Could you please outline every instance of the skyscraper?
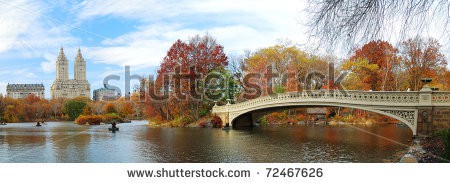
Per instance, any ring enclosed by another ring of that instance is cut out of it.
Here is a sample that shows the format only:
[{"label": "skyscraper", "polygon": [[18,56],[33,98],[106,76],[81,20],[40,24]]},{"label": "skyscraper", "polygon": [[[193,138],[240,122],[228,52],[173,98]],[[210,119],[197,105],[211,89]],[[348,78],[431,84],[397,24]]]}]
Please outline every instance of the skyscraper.
[{"label": "skyscraper", "polygon": [[86,78],[86,63],[83,57],[79,48],[74,63],[74,79],[69,79],[69,74],[68,61],[64,53],[63,48],[61,48],[56,62],[56,78],[51,88],[51,99],[60,98],[72,98],[82,96],[90,98],[90,85]]}]

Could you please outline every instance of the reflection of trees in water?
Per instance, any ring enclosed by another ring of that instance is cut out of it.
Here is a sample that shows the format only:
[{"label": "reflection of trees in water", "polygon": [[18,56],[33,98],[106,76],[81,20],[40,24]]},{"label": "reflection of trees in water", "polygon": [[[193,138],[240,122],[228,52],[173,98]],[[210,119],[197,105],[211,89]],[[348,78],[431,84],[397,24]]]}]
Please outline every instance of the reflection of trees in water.
[{"label": "reflection of trees in water", "polygon": [[371,132],[390,139],[403,141],[412,138],[408,128],[400,129],[394,125],[387,126],[375,125],[372,127],[356,126],[366,131],[359,130],[350,126],[306,126],[284,127],[265,127],[226,131],[217,129],[149,128],[140,135],[135,135],[136,147],[139,156],[144,158],[139,161],[152,162],[324,162],[349,161],[376,162],[381,156],[390,156],[404,147],[368,133]]},{"label": "reflection of trees in water", "polygon": [[[360,125],[354,127],[349,125],[337,126],[291,126],[269,127],[257,127],[245,130],[229,130],[194,128],[148,128],[143,125],[130,124],[130,126],[124,126],[124,131],[114,134],[102,130],[102,126],[80,126],[67,123],[58,125],[49,124],[45,131],[29,133],[30,134],[14,131],[8,131],[17,135],[3,136],[6,132],[1,130],[0,140],[2,144],[0,151],[0,160],[4,160],[8,156],[20,152],[30,152],[8,160],[18,162],[147,162],[331,162],[340,161],[381,162],[385,157],[390,157],[405,149],[405,147],[395,143],[368,133],[369,132],[404,143],[411,139],[412,134],[408,128],[403,128],[392,125],[373,125],[372,127]],[[5,144],[12,144],[24,150],[10,149],[4,153],[3,148]]]},{"label": "reflection of trees in water", "polygon": [[142,131],[143,135],[136,134],[134,137],[137,143],[135,145],[138,151],[139,157],[145,157],[145,159],[139,161],[152,162],[220,162],[222,158],[220,156],[226,156],[226,154],[222,154],[219,152],[223,152],[227,149],[221,149],[224,142],[218,142],[226,139],[222,133],[215,133],[215,131],[223,131],[219,129],[177,128],[149,128]]},{"label": "reflection of trees in water", "polygon": [[28,145],[32,144],[41,145],[46,142],[46,138],[45,129],[40,128],[38,127],[34,127],[35,123],[21,123],[19,124],[15,123],[11,123],[6,126],[2,126],[2,128],[0,128],[0,140],[3,142],[8,144],[12,146],[17,145],[23,144]]},{"label": "reflection of trees in water", "polygon": [[89,156],[87,153],[87,148],[90,143],[91,134],[87,131],[88,129],[82,126],[78,127],[66,126],[59,126],[52,129],[53,135],[50,137],[52,145],[54,155],[57,162],[87,162],[87,157]]},{"label": "reflection of trees in water", "polygon": [[83,133],[72,136],[67,136],[63,135],[58,138],[58,136],[53,137],[56,139],[62,139],[53,141],[53,149],[55,150],[55,154],[57,161],[62,162],[86,162],[88,157],[87,152],[87,146],[89,145],[90,141],[90,134],[86,134]]},{"label": "reflection of trees in water", "polygon": [[46,142],[46,136],[44,135],[36,135],[28,133],[29,134],[15,135],[7,135],[3,137],[2,142],[4,142],[10,146],[22,145],[37,146],[43,146]]}]

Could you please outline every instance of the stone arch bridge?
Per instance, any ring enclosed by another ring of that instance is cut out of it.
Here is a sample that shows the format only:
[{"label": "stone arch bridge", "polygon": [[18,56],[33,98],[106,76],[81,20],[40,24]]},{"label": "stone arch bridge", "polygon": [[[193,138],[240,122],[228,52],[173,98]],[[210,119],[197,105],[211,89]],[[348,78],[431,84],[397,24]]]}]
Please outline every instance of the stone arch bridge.
[{"label": "stone arch bridge", "polygon": [[229,124],[231,126],[252,126],[256,123],[253,114],[259,111],[273,110],[273,108],[281,108],[305,106],[336,107],[345,107],[365,110],[377,113],[394,118],[407,125],[412,131],[414,135],[423,134],[425,135],[433,132],[437,129],[450,127],[450,92],[442,91],[433,91],[429,88],[425,88],[420,91],[415,92],[393,91],[349,91],[327,90],[295,92],[278,94],[262,97],[235,104],[228,104],[221,106],[215,105],[212,110],[213,114],[217,115],[222,119],[223,125]]}]

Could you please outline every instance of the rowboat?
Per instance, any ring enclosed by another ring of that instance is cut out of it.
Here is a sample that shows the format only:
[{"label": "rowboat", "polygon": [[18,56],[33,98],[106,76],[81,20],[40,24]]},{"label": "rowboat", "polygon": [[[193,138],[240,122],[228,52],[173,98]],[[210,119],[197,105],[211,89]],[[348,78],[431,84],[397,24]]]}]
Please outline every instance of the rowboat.
[{"label": "rowboat", "polygon": [[117,127],[115,128],[108,128],[108,130],[113,132],[118,131],[119,131],[119,128]]}]

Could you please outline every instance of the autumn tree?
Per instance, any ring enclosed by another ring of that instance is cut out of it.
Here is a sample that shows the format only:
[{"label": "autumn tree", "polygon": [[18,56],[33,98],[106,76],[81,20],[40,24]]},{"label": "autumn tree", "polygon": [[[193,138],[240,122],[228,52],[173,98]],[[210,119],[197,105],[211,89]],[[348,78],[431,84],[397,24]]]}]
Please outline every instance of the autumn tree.
[{"label": "autumn tree", "polygon": [[450,90],[450,72],[447,68],[445,71],[444,70],[442,74],[439,78],[438,76],[438,82],[443,84],[441,89],[446,91]]},{"label": "autumn tree", "polygon": [[[145,93],[145,88],[139,88],[135,91],[137,92],[132,93],[130,100],[133,112],[132,115],[138,119],[141,119],[144,115],[145,105],[144,107]],[[145,85],[146,80],[143,80],[144,84],[142,87],[145,87],[146,83]]]},{"label": "autumn tree", "polygon": [[[328,61],[322,57],[307,53],[301,50],[289,42],[284,42],[273,46],[260,49],[252,53],[246,58],[242,62],[244,72],[249,73],[257,73],[262,74],[258,82],[263,90],[262,95],[271,94],[271,90],[275,93],[280,93],[290,91],[295,91],[302,90],[305,85],[305,80],[308,74],[315,72],[321,73],[325,75],[328,74]],[[269,71],[276,76],[269,80],[265,77]]]},{"label": "autumn tree", "polygon": [[24,97],[23,102],[26,104],[30,104],[30,105],[40,101],[42,100],[37,96],[34,94],[30,94],[25,98]]},{"label": "autumn tree", "polygon": [[36,102],[33,104],[32,105],[33,108],[36,113],[35,119],[38,120],[38,119],[40,120],[47,121],[45,120],[51,116],[51,109],[50,102],[45,99],[40,99],[40,101]]},{"label": "autumn tree", "polygon": [[133,114],[134,110],[133,112],[133,108],[131,102],[126,102],[124,103],[123,103],[119,112],[119,114],[123,117],[128,117]]},{"label": "autumn tree", "polygon": [[352,90],[370,90],[372,86],[373,74],[377,72],[378,70],[378,65],[376,64],[370,64],[368,60],[366,59],[360,58],[356,58],[358,59],[352,59],[344,61],[341,66],[341,70],[344,71],[348,72],[348,74],[343,82],[343,87],[344,85],[345,89]]},{"label": "autumn tree", "polygon": [[[367,76],[361,81],[370,87],[369,89],[376,91],[388,91],[397,90],[394,71],[399,67],[399,60],[396,55],[397,51],[391,44],[385,41],[377,40],[379,41],[371,41],[360,48],[355,50],[353,54],[347,62],[351,62],[345,65],[348,66],[354,64],[360,64],[362,59],[368,61],[367,65],[373,64],[377,65],[377,69],[367,69],[364,71]],[[353,69],[357,70],[366,67],[356,67]],[[362,72],[356,72],[361,76]],[[346,68],[351,70],[353,68]]]},{"label": "autumn tree", "polygon": [[23,108],[24,106],[22,102],[18,100],[13,99],[9,97],[2,97],[1,100],[0,106],[1,116],[2,120],[6,122],[18,122],[21,120],[23,120]]},{"label": "autumn tree", "polygon": [[97,115],[102,114],[105,103],[106,102],[100,101],[97,101],[90,103],[90,106],[93,112],[93,113]]},{"label": "autumn tree", "polygon": [[32,93],[25,98],[21,99],[23,103],[24,107],[24,111],[25,115],[24,116],[26,121],[33,121],[37,118],[38,112],[36,111],[39,107],[36,105],[33,104],[40,102],[40,98]]},{"label": "autumn tree", "polygon": [[82,115],[86,115],[84,116],[88,115],[91,115],[92,114],[92,110],[90,106],[91,105],[85,105],[82,110]]},{"label": "autumn tree", "polygon": [[7,122],[18,122],[19,120],[19,116],[17,115],[19,112],[18,107],[16,105],[12,105],[10,104],[5,106],[3,114],[3,119]]},{"label": "autumn tree", "polygon": [[105,106],[104,104],[103,110],[105,114],[114,113],[116,113],[117,112],[115,104],[112,102],[107,103]]},{"label": "autumn tree", "polygon": [[[228,62],[222,46],[216,42],[214,38],[207,34],[204,36],[197,35],[189,39],[188,42],[177,40],[171,47],[164,58],[159,70],[157,71],[158,75],[154,83],[149,85],[153,91],[170,91],[165,88],[171,88],[168,99],[155,101],[151,101],[151,104],[165,120],[172,120],[175,116],[188,115],[195,119],[199,119],[199,112],[203,107],[204,98],[202,98],[203,88],[203,80],[207,75],[211,71],[218,68],[227,66]],[[174,73],[173,78],[169,83],[164,83],[164,77]],[[201,96],[192,96],[193,91]]]},{"label": "autumn tree", "polygon": [[49,102],[51,112],[53,116],[53,118],[57,119],[59,115],[60,116],[61,116],[63,112],[62,107],[63,109],[63,105],[65,101],[64,98],[60,98],[56,99],[51,99]]},{"label": "autumn tree", "polygon": [[441,53],[441,46],[436,39],[431,38],[427,39],[418,37],[406,40],[401,43],[399,48],[402,59],[402,65],[404,68],[409,82],[409,86],[411,90],[418,91],[422,87],[421,78],[427,77],[434,78],[437,76],[439,71],[443,71],[446,67],[447,63],[445,56]]}]

